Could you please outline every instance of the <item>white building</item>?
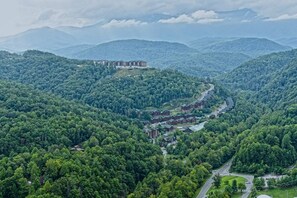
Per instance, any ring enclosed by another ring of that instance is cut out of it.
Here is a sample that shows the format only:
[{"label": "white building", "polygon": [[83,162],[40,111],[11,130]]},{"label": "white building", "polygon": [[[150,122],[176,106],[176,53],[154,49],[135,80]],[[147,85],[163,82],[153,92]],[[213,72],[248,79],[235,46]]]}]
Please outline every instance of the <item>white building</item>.
[{"label": "white building", "polygon": [[260,195],[256,198],[273,198],[271,196],[265,195]]}]

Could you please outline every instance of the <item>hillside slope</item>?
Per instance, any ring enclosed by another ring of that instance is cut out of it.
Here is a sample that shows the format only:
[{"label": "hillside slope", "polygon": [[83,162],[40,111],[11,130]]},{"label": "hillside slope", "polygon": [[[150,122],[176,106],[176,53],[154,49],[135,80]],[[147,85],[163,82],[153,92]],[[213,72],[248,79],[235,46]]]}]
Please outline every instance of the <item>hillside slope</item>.
[{"label": "hillside slope", "polygon": [[243,95],[253,104],[250,108],[257,108],[256,105],[260,105],[262,109],[266,109],[266,113],[262,115],[258,122],[252,126],[249,130],[245,130],[238,139],[239,143],[237,153],[235,157],[233,169],[237,171],[255,173],[258,175],[271,172],[278,173],[284,173],[286,168],[296,163],[297,157],[296,135],[297,123],[297,55],[297,50],[293,50],[286,52],[276,53],[264,56],[248,62],[221,78],[222,82],[231,89],[237,91],[239,95]]},{"label": "hillside slope", "polygon": [[152,59],[159,59],[163,57],[167,54],[168,55],[176,53],[194,53],[197,51],[187,46],[179,43],[174,43],[158,41],[133,40],[132,40],[121,40],[117,41],[114,41],[107,43],[100,44],[94,47],[80,52],[74,55],[77,58],[102,60],[107,59],[117,60],[120,59],[124,60],[139,59],[148,61]]},{"label": "hillside slope", "polygon": [[49,53],[45,53],[37,51],[29,51],[21,55],[11,54],[4,52],[0,54],[0,79],[11,80],[26,84],[32,85],[38,89],[53,93],[68,99],[73,99],[97,107],[130,116],[134,115],[135,111],[144,109],[150,107],[158,108],[167,102],[178,99],[189,98],[201,92],[205,87],[203,80],[186,76],[178,72],[166,70],[162,71],[154,69],[119,70],[114,67],[101,66],[91,61],[84,61],[62,58]]},{"label": "hillside slope", "polygon": [[292,50],[287,52],[276,53],[260,57],[244,64],[233,71],[226,75],[221,77],[223,83],[229,86],[233,89],[236,89],[255,92],[253,93],[263,101],[271,100],[271,104],[281,104],[282,102],[286,103],[290,101],[293,102],[296,98],[296,90],[294,87],[296,86],[297,50]]},{"label": "hillside slope", "polygon": [[30,87],[0,80],[0,116],[1,120],[0,127],[1,158],[0,163],[1,168],[0,187],[2,197],[25,197],[29,195],[35,197],[75,197],[79,196],[88,197],[98,194],[102,197],[110,197],[127,196],[148,173],[158,171],[162,166],[162,157],[160,149],[155,145],[151,144],[143,132],[132,122],[126,118],[107,113],[97,109],[85,106],[34,90]]}]

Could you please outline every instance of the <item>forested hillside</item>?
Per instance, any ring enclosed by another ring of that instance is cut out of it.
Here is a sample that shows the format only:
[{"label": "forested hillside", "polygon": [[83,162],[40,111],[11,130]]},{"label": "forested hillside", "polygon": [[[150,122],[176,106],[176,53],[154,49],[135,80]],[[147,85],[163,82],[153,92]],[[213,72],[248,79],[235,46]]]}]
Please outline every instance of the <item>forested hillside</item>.
[{"label": "forested hillside", "polygon": [[245,172],[256,173],[260,175],[269,172],[283,173],[285,168],[295,163],[297,154],[297,145],[295,141],[297,128],[296,110],[297,98],[297,65],[296,50],[286,52],[273,54],[260,57],[241,66],[222,78],[222,81],[232,89],[245,94],[247,99],[254,104],[261,104],[262,108],[267,109],[266,113],[262,116],[258,123],[253,126],[250,130],[245,131],[242,135],[242,140],[234,161],[234,170]]},{"label": "forested hillside", "polygon": [[0,81],[0,116],[1,120],[0,125],[1,158],[0,163],[0,197],[40,197],[118,197],[125,196],[134,189],[138,181],[142,180],[147,174],[156,172],[163,167],[160,148],[150,143],[145,135],[136,125],[126,118],[103,112],[99,110],[63,100],[52,95],[44,94],[29,87],[8,82]]},{"label": "forested hillside", "polygon": [[[149,142],[143,131],[138,128],[137,123],[133,123],[127,118],[104,112],[95,108],[88,107],[37,91],[30,87],[0,80],[0,115],[1,119],[0,128],[1,153],[0,158],[0,197],[10,197],[14,198],[33,197],[127,197],[130,192],[130,197],[146,197],[150,195],[155,195],[163,197],[193,197],[198,189],[209,175],[211,168],[209,164],[202,162],[219,163],[225,161],[214,162],[204,156],[203,150],[201,150],[204,157],[200,160],[183,162],[184,154],[176,159],[168,159],[165,164],[159,147]],[[201,141],[213,142],[213,137],[205,134],[206,139]],[[228,152],[221,156],[229,155],[233,152]]]},{"label": "forested hillside", "polygon": [[235,171],[243,172],[256,173],[257,175],[261,175],[272,172],[275,173],[280,174],[284,173],[286,168],[296,163],[297,155],[297,144],[296,140],[297,134],[297,114],[296,99],[295,101],[295,105],[290,106],[282,111],[278,111],[264,115],[256,125],[251,129],[244,132],[240,146],[235,158],[233,167]]},{"label": "forested hillside", "polygon": [[240,134],[247,130],[259,121],[260,117],[265,113],[265,109],[262,109],[261,106],[255,106],[243,97],[238,97],[234,109],[218,118],[219,119],[210,120],[205,126],[205,128],[199,131],[191,133],[177,132],[173,135],[177,138],[178,143],[167,148],[169,156],[166,160],[166,166],[157,174],[150,175],[138,185],[134,193],[129,196],[132,198],[136,198],[153,196],[158,197],[168,197],[172,198],[179,197],[186,197],[191,198],[197,196],[195,185],[198,181],[197,187],[200,188],[203,182],[202,178],[210,174],[204,169],[214,169],[219,167],[234,156],[237,149],[240,145],[240,141],[244,136]]},{"label": "forested hillside", "polygon": [[178,72],[166,70],[162,71],[153,69],[135,70],[119,70],[113,67],[99,65],[92,61],[81,61],[68,59],[59,57],[52,54],[35,51],[27,51],[22,55],[10,54],[3,51],[0,55],[0,78],[3,79],[16,81],[22,83],[31,85],[38,89],[53,93],[68,99],[73,99],[90,105],[108,110],[125,115],[135,117],[136,111],[150,107],[159,108],[165,103],[176,99],[189,98],[200,93],[204,89],[206,89],[204,81],[193,77],[188,77]]},{"label": "forested hillside", "polygon": [[224,84],[228,85],[230,88],[240,90],[250,91],[261,101],[271,105],[279,105],[296,102],[296,89],[293,88],[296,86],[296,76],[297,50],[293,50],[286,52],[276,53],[260,57],[244,64],[238,68],[228,74],[221,77],[220,78]]},{"label": "forested hillside", "polygon": [[[296,51],[277,53],[260,57],[243,65],[218,79],[233,92],[229,93],[220,84],[212,82],[215,87],[214,94],[230,95],[236,104],[233,109],[215,119],[209,119],[201,131],[190,133],[179,131],[171,133],[177,144],[167,146],[168,157],[163,157],[159,146],[151,144],[141,129],[142,125],[137,120],[133,121],[119,115],[104,112],[106,110],[138,119],[138,110],[157,109],[173,101],[191,98],[209,88],[209,81],[183,75],[177,71],[149,69],[119,70],[114,67],[103,66],[93,61],[68,59],[37,51],[28,51],[21,55],[0,52],[0,112],[1,116],[0,129],[1,156],[0,163],[0,197],[77,197],[128,197],[132,198],[149,197],[194,197],[213,169],[219,167],[234,156],[232,169],[238,172],[246,172],[260,175],[271,172],[283,173],[287,167],[293,165],[297,158],[297,144],[296,69]],[[14,82],[26,84],[19,85]]]}]

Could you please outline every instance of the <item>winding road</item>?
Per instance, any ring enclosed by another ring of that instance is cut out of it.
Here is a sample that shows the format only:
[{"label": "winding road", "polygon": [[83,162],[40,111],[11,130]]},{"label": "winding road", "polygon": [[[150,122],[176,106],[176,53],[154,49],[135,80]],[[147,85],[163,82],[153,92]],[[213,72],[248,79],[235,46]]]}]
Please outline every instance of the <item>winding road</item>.
[{"label": "winding road", "polygon": [[[209,84],[210,86],[211,87],[200,94],[202,95],[198,98],[197,99],[194,103],[203,101],[208,95],[210,92],[214,90],[215,86],[213,84]],[[204,123],[201,123],[197,125],[191,126],[196,128],[199,129],[196,131],[203,129],[206,122],[202,122]],[[164,156],[165,158],[167,154],[167,152],[166,147],[161,147],[162,152]],[[177,142],[176,141],[173,143],[171,143],[168,145],[172,144],[176,144]],[[167,131],[164,135],[168,134],[168,133]],[[208,115],[206,116],[208,117],[212,114]],[[157,125],[161,123],[159,123],[154,124]],[[213,112],[211,113],[213,113],[217,112],[215,111]],[[179,106],[178,109],[180,108]]]},{"label": "winding road", "polygon": [[213,178],[216,174],[220,174],[222,176],[239,176],[245,178],[247,181],[245,185],[247,187],[242,196],[242,198],[248,198],[248,197],[251,192],[253,186],[253,182],[254,176],[250,175],[243,174],[231,173],[229,171],[232,164],[232,160],[231,160],[226,163],[220,168],[212,171],[212,176],[206,181],[201,190],[196,198],[205,198],[207,197],[207,193],[211,187],[213,182]]}]

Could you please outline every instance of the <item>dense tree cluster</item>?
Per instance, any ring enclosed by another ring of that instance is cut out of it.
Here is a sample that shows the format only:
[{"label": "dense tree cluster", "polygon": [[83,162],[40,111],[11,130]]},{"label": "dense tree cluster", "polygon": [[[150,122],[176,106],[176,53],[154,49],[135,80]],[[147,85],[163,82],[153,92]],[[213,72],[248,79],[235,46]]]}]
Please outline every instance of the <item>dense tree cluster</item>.
[{"label": "dense tree cluster", "polygon": [[205,180],[209,177],[210,173],[211,166],[208,164],[201,164],[196,166],[192,168],[189,163],[185,164],[182,160],[170,160],[165,168],[161,170],[158,174],[149,174],[142,182],[138,184],[134,193],[130,194],[128,198],[144,198],[149,197],[172,198],[193,198],[196,194],[196,190],[202,186]]},{"label": "dense tree cluster", "polygon": [[220,78],[221,82],[228,86],[233,90],[238,90],[252,92],[256,102],[261,102],[267,104],[272,108],[281,108],[287,106],[287,105],[296,103],[296,95],[297,93],[295,88],[297,85],[296,77],[297,79],[297,66],[296,68],[297,60],[297,50],[292,50],[290,51],[270,54],[253,60],[246,63],[237,68],[228,74]]},{"label": "dense tree cluster", "polygon": [[280,187],[281,188],[286,188],[293,187],[297,185],[297,169],[295,168],[291,170],[287,176],[285,176],[278,180],[269,180],[268,184],[270,188]]},{"label": "dense tree cluster", "polygon": [[284,168],[289,166],[296,162],[297,156],[297,144],[296,139],[297,135],[296,130],[297,132],[296,122],[297,124],[296,116],[292,116],[288,115],[288,112],[274,112],[262,118],[258,124],[252,129],[248,131],[247,136],[240,144],[240,148],[236,156],[234,163],[234,170],[244,172],[256,173],[260,175],[269,172],[282,173]]},{"label": "dense tree cluster", "polygon": [[137,117],[137,111],[149,107],[153,107],[157,108],[161,106],[165,103],[176,99],[189,98],[199,94],[205,87],[203,81],[196,78],[186,76],[174,71],[165,70],[161,71],[153,69],[143,70],[130,70],[128,71],[118,70],[114,67],[102,66],[93,61],[86,61],[72,60],[56,56],[52,54],[35,51],[28,51],[21,55],[11,54],[4,52],[0,52],[0,79],[12,80],[34,86],[36,88],[56,94],[67,99],[76,100],[96,107],[101,108],[132,117]]},{"label": "dense tree cluster", "polygon": [[[126,118],[103,112],[99,110],[63,100],[53,96],[44,94],[22,85],[0,81],[0,142],[1,146],[0,173],[0,197],[50,197],[113,197],[126,196],[133,191],[137,183],[142,180],[150,173],[158,172],[163,166],[163,158],[158,147],[150,143],[145,135],[137,125]],[[78,149],[74,146],[79,144]]]},{"label": "dense tree cluster", "polygon": [[259,175],[269,172],[282,173],[285,168],[295,163],[297,154],[296,133],[297,115],[296,101],[297,92],[296,88],[297,84],[297,60],[296,56],[297,50],[285,52],[267,55],[251,61],[245,64],[226,75],[222,81],[232,89],[237,89],[240,93],[245,92],[247,100],[253,104],[252,108],[256,109],[261,108],[266,109],[259,120],[257,124],[252,124],[250,128],[240,135],[241,139],[238,139],[240,142],[234,163],[234,170],[244,172],[255,173]]}]

